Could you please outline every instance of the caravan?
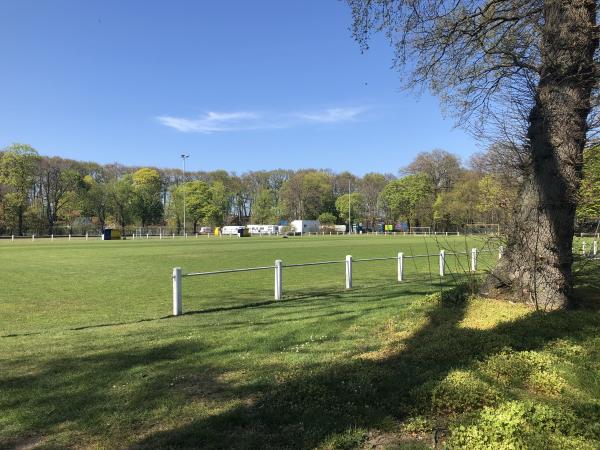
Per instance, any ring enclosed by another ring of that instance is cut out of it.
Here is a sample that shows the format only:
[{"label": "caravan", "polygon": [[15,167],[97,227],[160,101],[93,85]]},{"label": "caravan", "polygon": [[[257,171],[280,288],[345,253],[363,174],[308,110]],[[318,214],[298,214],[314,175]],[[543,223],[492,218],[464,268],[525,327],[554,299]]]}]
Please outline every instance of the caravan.
[{"label": "caravan", "polygon": [[247,227],[251,235],[275,235],[279,234],[279,225],[264,225],[248,224]]}]

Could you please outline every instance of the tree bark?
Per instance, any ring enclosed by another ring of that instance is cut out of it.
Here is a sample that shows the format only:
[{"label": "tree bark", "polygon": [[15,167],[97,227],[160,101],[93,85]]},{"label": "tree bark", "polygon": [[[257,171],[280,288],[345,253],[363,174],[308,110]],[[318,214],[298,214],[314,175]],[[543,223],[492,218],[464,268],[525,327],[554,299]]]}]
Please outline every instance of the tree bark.
[{"label": "tree bark", "polygon": [[577,195],[582,176],[583,150],[586,142],[587,118],[590,111],[592,90],[598,80],[594,62],[594,54],[598,45],[596,21],[596,5],[594,0],[545,0],[544,21],[541,42],[541,64],[540,79],[536,90],[535,103],[529,115],[528,141],[530,160],[526,166],[513,228],[509,233],[506,252],[484,285],[483,290],[489,293],[494,289],[508,291],[515,298],[533,303],[538,309],[548,310],[576,306],[576,301],[573,297],[572,246]]}]

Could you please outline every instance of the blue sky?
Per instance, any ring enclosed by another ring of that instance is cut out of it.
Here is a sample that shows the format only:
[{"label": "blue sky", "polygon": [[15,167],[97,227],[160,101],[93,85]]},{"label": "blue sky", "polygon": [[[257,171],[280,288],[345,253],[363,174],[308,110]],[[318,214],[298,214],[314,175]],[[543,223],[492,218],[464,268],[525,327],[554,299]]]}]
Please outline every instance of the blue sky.
[{"label": "blue sky", "polygon": [[363,54],[350,34],[351,17],[346,3],[335,0],[272,1],[240,1],[5,0],[0,3],[0,53],[2,57],[0,109],[0,148],[16,141],[31,144],[42,154],[85,160],[165,167],[180,167],[179,154],[190,153],[188,167],[193,170],[224,169],[241,173],[248,170],[314,167],[363,174],[370,171],[395,173],[420,151],[442,148],[466,157],[478,149],[473,138],[442,117],[438,101],[430,96],[400,91],[399,75],[391,69],[393,53],[382,37],[374,40],[369,51]]}]

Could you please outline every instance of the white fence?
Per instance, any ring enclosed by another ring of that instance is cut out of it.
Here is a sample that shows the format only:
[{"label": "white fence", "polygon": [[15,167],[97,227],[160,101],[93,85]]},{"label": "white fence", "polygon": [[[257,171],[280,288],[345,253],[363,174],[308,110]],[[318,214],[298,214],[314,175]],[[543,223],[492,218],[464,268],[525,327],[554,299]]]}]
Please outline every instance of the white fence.
[{"label": "white fence", "polygon": [[[275,260],[274,265],[245,268],[219,270],[213,271],[184,273],[180,267],[173,268],[172,274],[173,316],[183,315],[182,292],[182,282],[183,278],[199,276],[208,276],[233,273],[274,270],[274,300],[278,301],[282,299],[283,291],[283,269],[302,267],[339,264],[345,264],[345,289],[352,289],[353,263],[361,262],[397,260],[397,281],[402,283],[405,279],[404,273],[405,259],[438,257],[439,277],[445,277],[447,267],[446,256],[470,255],[469,262],[469,272],[477,272],[479,253],[492,253],[494,250],[472,248],[470,252],[448,252],[442,250],[434,254],[409,255],[399,252],[397,256],[353,259],[352,255],[346,255],[345,260],[338,260],[285,264],[279,259]],[[598,260],[598,248],[597,241],[593,241],[591,248],[588,252],[586,242],[582,242],[582,256]],[[502,258],[504,247],[500,246],[497,250],[498,259]]]},{"label": "white fence", "polygon": [[[283,293],[283,268],[289,269],[300,267],[340,264],[345,264],[345,289],[352,289],[353,263],[393,260],[397,260],[397,282],[404,282],[404,263],[406,259],[438,257],[439,276],[444,277],[446,273],[446,257],[450,255],[469,255],[469,252],[448,252],[442,250],[435,254],[413,255],[405,255],[401,252],[395,256],[389,257],[361,258],[355,259],[349,254],[342,260],[321,261],[315,262],[284,264],[281,259],[276,260],[272,266],[263,266],[234,269],[229,269],[213,271],[184,273],[180,267],[173,268],[172,274],[173,312],[174,317],[183,314],[182,296],[182,278],[201,276],[208,276],[233,273],[270,270],[274,270],[274,300],[281,300]],[[473,248],[470,253],[469,271],[476,272],[479,252],[489,252],[493,250],[480,250]],[[498,253],[501,257],[501,248]]]}]

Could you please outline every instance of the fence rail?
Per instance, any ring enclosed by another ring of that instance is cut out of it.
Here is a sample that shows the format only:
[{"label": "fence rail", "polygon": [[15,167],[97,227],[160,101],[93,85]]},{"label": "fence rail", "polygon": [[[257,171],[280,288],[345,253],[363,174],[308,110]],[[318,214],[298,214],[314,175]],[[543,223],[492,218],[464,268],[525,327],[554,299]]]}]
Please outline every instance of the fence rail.
[{"label": "fence rail", "polygon": [[[275,260],[274,265],[209,271],[184,273],[180,267],[173,268],[173,316],[183,315],[182,298],[182,280],[187,277],[202,276],[269,270],[274,270],[274,300],[281,300],[283,291],[283,279],[282,274],[284,268],[292,268],[339,264],[345,264],[345,289],[352,289],[352,267],[354,262],[368,262],[397,260],[397,282],[404,282],[404,272],[405,260],[438,257],[439,277],[445,277],[447,267],[446,256],[469,256],[468,272],[477,272],[478,260],[480,253],[497,253],[498,259],[502,258],[504,250],[503,246],[499,246],[496,250],[489,247],[481,249],[472,248],[470,252],[448,252],[441,250],[437,253],[429,254],[405,255],[401,251],[395,256],[364,258],[353,259],[352,255],[347,255],[344,260],[334,260],[299,263],[284,264],[282,260]],[[597,241],[593,241],[591,248],[588,253],[585,241],[582,245],[582,256],[598,260]]]},{"label": "fence rail", "polygon": [[[274,300],[281,300],[283,291],[283,279],[282,274],[284,268],[291,268],[339,264],[345,264],[345,289],[352,289],[353,262],[359,262],[388,261],[397,260],[397,282],[404,282],[404,268],[406,259],[427,258],[435,257],[439,259],[439,277],[445,276],[446,268],[446,255],[468,255],[470,252],[451,252],[447,253],[441,249],[439,253],[422,255],[405,255],[401,251],[395,256],[364,258],[353,259],[352,255],[347,255],[344,260],[334,260],[299,263],[284,264],[282,260],[275,260],[274,265],[209,271],[184,273],[180,267],[174,268],[172,276],[173,282],[173,315],[177,316],[183,314],[182,299],[182,279],[188,277],[201,276],[269,270],[274,269]],[[478,250],[474,248],[470,251],[471,255],[469,269],[472,273],[477,270],[477,258],[479,253],[487,250]]]}]

